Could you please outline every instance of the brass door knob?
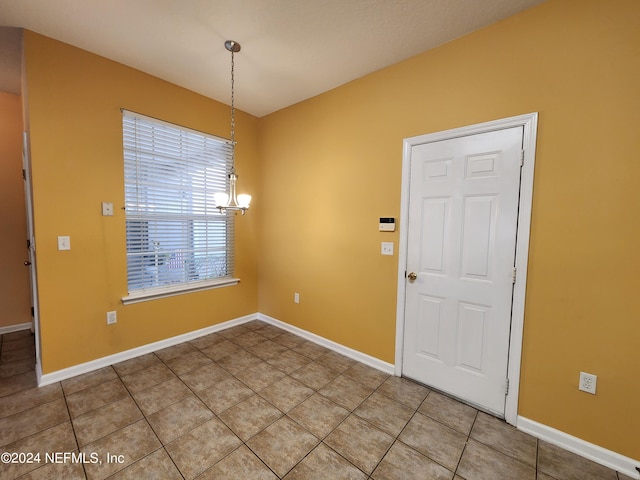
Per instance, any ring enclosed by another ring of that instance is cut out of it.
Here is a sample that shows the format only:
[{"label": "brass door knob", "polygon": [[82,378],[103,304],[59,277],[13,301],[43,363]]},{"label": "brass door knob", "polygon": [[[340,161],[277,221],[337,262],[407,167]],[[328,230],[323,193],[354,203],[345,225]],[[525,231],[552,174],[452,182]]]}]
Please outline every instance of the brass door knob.
[{"label": "brass door knob", "polygon": [[417,279],[417,274],[414,272],[412,272],[408,274],[408,278],[411,283]]}]

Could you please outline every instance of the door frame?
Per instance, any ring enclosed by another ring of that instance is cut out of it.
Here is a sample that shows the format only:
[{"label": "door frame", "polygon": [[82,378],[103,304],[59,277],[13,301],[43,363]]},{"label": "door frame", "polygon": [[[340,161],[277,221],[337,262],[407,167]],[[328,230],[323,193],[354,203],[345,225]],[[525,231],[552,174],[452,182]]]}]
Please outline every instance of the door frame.
[{"label": "door frame", "polygon": [[411,169],[411,153],[414,146],[515,127],[523,126],[523,163],[521,172],[515,264],[517,273],[513,294],[508,370],[509,387],[505,405],[505,419],[509,424],[517,426],[518,404],[524,320],[526,286],[532,205],[535,153],[537,133],[538,112],[526,114],[472,125],[408,138],[403,140],[403,152],[400,217],[399,226],[398,288],[397,289],[395,375],[401,376],[403,371],[403,348],[405,317],[406,276],[408,245],[409,203],[409,193]]},{"label": "door frame", "polygon": [[39,303],[37,276],[37,269],[33,203],[30,150],[29,135],[27,131],[23,131],[23,148],[22,152],[23,166],[23,174],[25,198],[25,204],[27,227],[28,244],[30,267],[29,265],[30,288],[32,308],[32,327],[31,329],[35,336],[35,355],[36,363],[35,367],[36,371],[37,384],[40,385],[42,376],[40,338]]}]

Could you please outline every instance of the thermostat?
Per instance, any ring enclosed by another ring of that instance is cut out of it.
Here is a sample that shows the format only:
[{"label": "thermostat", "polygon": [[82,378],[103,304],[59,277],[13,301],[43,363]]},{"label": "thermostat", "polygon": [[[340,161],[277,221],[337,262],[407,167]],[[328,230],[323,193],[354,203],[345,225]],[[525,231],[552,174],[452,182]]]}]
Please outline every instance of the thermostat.
[{"label": "thermostat", "polygon": [[389,217],[381,217],[379,220],[379,231],[384,231],[391,232],[395,231],[395,218]]}]

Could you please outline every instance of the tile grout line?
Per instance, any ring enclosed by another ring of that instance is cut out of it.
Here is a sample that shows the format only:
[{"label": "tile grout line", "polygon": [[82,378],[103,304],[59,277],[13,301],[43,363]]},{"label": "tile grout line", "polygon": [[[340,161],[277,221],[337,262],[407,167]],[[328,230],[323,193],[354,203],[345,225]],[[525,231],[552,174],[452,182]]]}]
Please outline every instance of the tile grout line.
[{"label": "tile grout line", "polygon": [[[285,378],[290,378],[295,381],[300,383],[313,392],[308,396],[304,398],[286,411],[281,409],[271,401],[259,393],[274,384],[272,383],[258,390],[254,389],[226,368],[211,357],[204,353],[203,349],[215,346],[216,343],[204,346],[201,348],[194,345],[189,342],[183,342],[183,344],[189,343],[194,348],[194,352],[198,352],[206,356],[210,359],[212,363],[226,372],[229,376],[248,388],[252,393],[265,401],[276,409],[282,414],[279,417],[262,428],[245,441],[208,406],[198,392],[184,382],[181,376],[172,369],[167,362],[173,359],[192,353],[190,352],[164,360],[156,354],[158,352],[150,352],[160,364],[167,368],[187,389],[199,402],[203,403],[205,407],[213,416],[224,424],[234,435],[240,439],[240,444],[234,448],[203,471],[198,474],[198,476],[210,469],[242,447],[244,446],[265,466],[279,478],[281,478],[260,456],[247,445],[248,441],[261,433],[275,423],[285,417],[316,438],[317,442],[314,447],[310,450],[287,471],[282,477],[286,476],[302,462],[306,459],[321,445],[327,448],[343,459],[350,465],[362,472],[369,478],[370,478],[386,457],[397,442],[398,442],[424,457],[450,471],[449,469],[425,454],[404,443],[400,438],[402,434],[407,428],[409,424],[416,416],[419,413],[440,424],[459,433],[457,429],[450,426],[437,419],[419,411],[421,407],[429,398],[433,391],[441,393],[429,387],[410,380],[414,384],[419,385],[427,389],[428,391],[424,398],[419,402],[418,406],[414,408],[390,396],[391,392],[387,395],[381,389],[387,380],[393,377],[389,375],[366,395],[352,408],[345,408],[320,392],[325,387],[339,378],[344,376],[350,369],[359,364],[359,361],[351,364],[343,370],[339,368],[334,368],[321,362],[323,358],[331,354],[331,350],[326,351],[317,357],[310,357],[295,350],[296,347],[301,347],[304,341],[289,346],[276,342],[275,339],[287,333],[285,332],[274,337],[270,337],[260,334],[260,330],[267,327],[248,329],[245,332],[230,336],[219,335],[226,341],[228,341],[242,351],[260,359],[260,364],[266,364],[283,373]],[[324,441],[331,435],[353,415],[360,420],[377,429],[389,435],[387,431],[376,425],[367,419],[360,416],[356,411],[375,394],[380,394],[385,398],[404,407],[409,407],[414,411],[396,435],[392,434],[392,441],[390,445],[379,458],[369,474],[364,472],[345,457]],[[301,405],[316,394],[332,404],[341,408],[344,408],[347,412],[346,416],[341,420],[326,434],[321,438],[316,436],[305,427],[289,416],[290,412]],[[271,341],[285,348],[284,352],[290,351],[303,356],[308,360],[304,365],[296,367],[295,369],[288,373],[268,363],[269,359],[274,358],[280,354],[275,354],[264,358],[247,349],[266,341]],[[122,379],[125,375],[121,375],[113,365],[106,366],[115,373],[116,377],[124,387],[127,395],[134,403],[142,417],[121,427],[116,430],[91,441],[88,445],[115,433],[143,419],[153,432],[160,444],[160,446],[118,471],[119,472],[137,463],[162,449],[169,458],[181,476],[184,476],[171,456],[168,452],[165,445],[160,439],[157,433],[148,421],[149,416],[144,413],[138,402],[129,388]],[[69,396],[92,389],[116,379],[106,379],[100,381],[95,385],[90,385],[77,391],[68,394],[62,385],[63,381],[56,382],[61,391],[68,419],[54,425],[50,425],[15,441],[10,444],[27,439],[46,430],[60,425],[69,421],[77,450],[81,449],[77,435],[76,426],[72,417],[68,400]],[[330,381],[316,389],[293,377],[291,375],[313,363],[326,368],[336,375]],[[530,464],[517,458],[510,453],[504,452],[473,437],[474,428],[478,423],[481,411],[472,406],[475,410],[475,415],[468,433],[453,474],[457,476],[463,458],[471,440],[480,444],[489,449],[518,463],[527,467],[532,468]],[[265,339],[255,344],[244,346],[238,342],[240,336],[252,332],[258,334]],[[535,438],[535,464],[533,467],[536,479],[540,474],[549,475],[539,470],[540,458],[540,441]],[[53,399],[31,407],[25,410],[4,418],[9,418],[14,415],[23,414],[37,408],[59,400],[59,398]],[[124,398],[119,398],[81,414],[76,417],[76,419],[122,400]],[[0,398],[8,397],[28,391],[31,387],[25,387]],[[0,352],[4,351],[6,339],[4,334],[0,338]],[[349,381],[369,389],[365,384],[350,377],[346,377]],[[179,438],[187,434],[210,420],[206,420],[204,423],[200,423],[182,434]],[[182,373],[183,376],[192,372],[209,364],[205,364],[188,370]],[[147,387],[141,391],[147,390],[172,380],[166,380]],[[222,413],[246,400],[247,399],[237,401],[225,409]],[[146,370],[154,365],[129,373],[131,374]],[[181,399],[168,405],[164,406],[159,411],[181,401]],[[620,479],[620,473],[614,471],[615,478]],[[83,472],[86,478],[87,472],[84,464],[83,467]],[[362,377],[363,381],[375,377]],[[234,355],[231,353],[223,357],[225,358]],[[329,362],[328,363],[337,367],[338,364]],[[17,374],[6,378],[10,378],[21,374]],[[37,467],[34,471],[38,469],[43,467]],[[170,443],[178,439],[173,439]],[[4,365],[1,361],[0,365]]]},{"label": "tile grout line", "polygon": [[[297,462],[282,476],[278,475],[247,443],[251,439],[255,437],[275,423],[285,417],[293,422],[315,437],[316,437],[303,426],[298,424],[295,420],[288,416],[288,412],[284,412],[277,406],[254,390],[251,386],[248,385],[229,371],[225,369],[230,375],[248,388],[261,398],[268,402],[271,405],[282,413],[282,416],[275,420],[253,435],[246,441],[240,439],[245,447],[254,454],[257,459],[263,464],[279,479],[283,478],[287,475],[299,464],[313,451],[322,443],[322,440],[317,444]],[[267,359],[263,359],[259,357],[245,347],[233,341],[235,337],[227,338],[227,339],[250,354],[255,356],[261,360],[262,362],[275,368],[285,374],[285,378],[291,378],[296,381],[299,381],[292,377],[291,374],[303,368],[316,360],[309,357],[294,350],[290,347],[280,344],[288,350],[285,351],[291,351],[299,354],[310,360],[310,361],[288,373],[284,372],[276,367],[273,366],[268,363]],[[312,389],[314,393],[320,393],[316,390],[301,382],[298,382],[308,388]],[[220,419],[236,436],[238,435],[232,430],[230,426],[225,423],[223,419]],[[281,335],[271,338],[264,337],[268,340],[278,343],[274,339]],[[245,400],[241,400],[241,401],[225,409],[226,411]],[[260,329],[255,329],[250,331],[258,333]],[[307,400],[310,397],[306,397],[300,404]],[[221,458],[217,463],[223,460]],[[208,468],[213,468],[215,464],[214,465]],[[231,451],[227,456],[231,454]]]},{"label": "tile grout line", "polygon": [[[359,471],[363,471],[360,469],[349,460],[342,455],[324,442],[325,439],[332,433],[353,414],[357,416],[354,412],[357,408],[377,390],[383,382],[369,394],[355,407],[349,411],[345,418],[338,423],[333,429],[322,438],[320,439],[302,425],[301,425],[293,418],[289,417],[288,412],[282,412],[277,406],[268,401],[270,400],[264,399],[284,414],[279,418],[255,434],[250,438],[253,438],[259,434],[271,425],[280,420],[281,418],[286,417],[302,428],[320,441],[297,462],[281,477],[275,472],[260,458],[256,452],[252,450],[250,446],[244,443],[247,448],[264,464],[279,478],[283,478],[287,475],[298,465],[322,444],[338,455]],[[331,352],[329,351],[321,355],[316,358],[311,358],[297,351],[290,347],[283,346],[289,350],[304,356],[311,360],[302,366],[292,371],[288,374],[285,373],[286,377],[289,377],[296,381],[300,381],[291,376],[291,374],[303,368],[307,365],[311,363],[317,362],[318,360]],[[315,394],[321,395],[321,396],[329,401],[333,404],[338,406],[344,408],[334,402],[333,400],[326,397],[319,391],[330,383],[336,379],[334,379],[321,386],[320,389],[316,389],[307,385],[302,382],[301,383],[314,391],[314,394],[308,397],[293,408],[295,408],[303,403],[309,398]],[[350,367],[341,372],[338,371],[329,367],[328,368],[338,374],[337,378],[343,375],[352,365]],[[233,342],[232,338],[228,339],[240,347],[245,349],[247,352],[246,348],[235,342]],[[368,422],[364,419],[361,419],[376,428],[378,428]],[[363,473],[370,479],[370,474]],[[259,392],[253,392],[263,398],[265,398],[259,395],[259,394]],[[261,359],[263,362],[268,363],[266,360]],[[251,387],[245,384],[249,388],[253,391]],[[238,380],[244,384],[239,378]],[[384,458],[384,454],[383,456],[380,461]],[[372,471],[373,474],[375,467]],[[272,340],[271,338],[267,340]],[[299,343],[304,343],[303,341]],[[254,353],[248,352],[252,354]],[[229,372],[232,376],[231,372]]]},{"label": "tile grout line", "polygon": [[[107,366],[113,370],[118,380],[120,381],[128,395],[134,403],[142,415],[142,419],[135,420],[107,434],[93,440],[85,445],[83,448],[109,436],[133,425],[141,420],[145,421],[158,440],[162,448],[164,447],[144,414],[127,386],[118,371],[111,365]],[[116,471],[109,475],[110,476],[122,471],[132,465],[154,453],[161,448],[158,448],[140,458],[128,465]],[[118,399],[77,416],[77,418],[118,402],[123,399]],[[74,394],[106,383],[112,380],[107,380],[97,385],[91,386],[77,392],[74,392]],[[74,436],[79,448],[79,443],[73,422],[71,420]],[[89,478],[83,463],[83,467],[85,474],[85,478]],[[66,401],[66,393],[65,395],[65,403]]]},{"label": "tile grout line", "polygon": [[[150,456],[159,450],[163,450],[173,465],[175,466],[176,470],[182,477],[184,479],[185,477],[166,448],[166,446],[163,441],[159,438],[158,434],[149,421],[147,416],[134,396],[129,389],[129,388],[123,380],[119,372],[114,367],[114,370],[141,414],[144,420],[154,434],[160,445],[160,447],[150,452],[141,458],[119,471],[122,471],[140,461]],[[185,387],[192,391],[173,370],[154,352],[150,352],[159,362],[167,367]],[[165,408],[171,406],[182,400],[178,400],[164,407]],[[148,367],[131,373],[137,373],[153,367]],[[166,381],[148,387],[147,389],[152,388],[166,382]],[[185,435],[193,430],[193,429],[185,433]],[[157,412],[153,412],[152,415]],[[147,390],[145,389],[140,391]]]},{"label": "tile grout line", "polygon": [[540,443],[538,439],[536,437],[536,453],[535,464],[536,476],[536,480],[537,480],[538,476],[539,468],[538,469],[539,465],[540,447]]},{"label": "tile grout line", "polygon": [[[201,472],[196,475],[200,476],[208,470],[212,468],[219,462],[230,455],[242,446],[244,445],[246,446],[245,442],[223,421],[202,399],[195,390],[185,383],[183,379],[160,357],[156,355],[160,362],[165,365],[188,390],[211,412],[215,419],[216,419],[223,423],[242,443],[221,458],[214,464],[210,466]],[[185,476],[176,463],[174,459],[166,448],[166,445],[159,438],[157,434],[151,425],[150,426],[158,438],[162,447],[180,475],[184,478],[187,478]],[[233,375],[221,366],[215,361],[202,352],[202,350],[189,342],[183,342],[188,343],[193,347],[199,352],[202,353],[220,368],[221,368],[226,372],[233,376]],[[208,420],[196,426],[175,439],[167,443],[169,444],[178,439],[188,434],[197,428],[203,425],[211,420]],[[161,409],[150,415],[152,415],[162,410],[178,403],[184,399],[180,399],[170,404],[165,406]],[[183,373],[184,376],[202,367],[197,367]],[[140,409],[146,420],[147,418],[146,414]],[[156,386],[166,382],[162,382],[160,383],[153,386]],[[179,357],[180,355],[167,360]],[[213,344],[208,346],[213,346]]]},{"label": "tile grout line", "polygon": [[[382,456],[380,458],[372,469],[368,476],[370,478],[382,462],[393,446],[396,442],[400,442],[404,444],[399,438],[401,434],[418,411],[418,409],[426,400],[431,392],[430,389],[426,396],[414,410],[412,415],[402,428],[398,434],[393,437],[393,440]],[[352,413],[357,416],[361,419],[369,423],[376,428],[378,428],[377,426],[372,424],[368,420],[358,416],[354,411],[358,408],[368,399],[375,393],[379,390],[382,385],[387,381],[389,377],[379,385],[374,390],[366,399],[361,402],[359,406],[354,409]],[[395,402],[395,400],[387,396],[380,392],[380,394],[389,399]],[[389,433],[381,429],[380,430],[387,434]],[[402,405],[405,405],[400,402],[396,402]],[[408,447],[411,448],[415,451],[412,447]]]},{"label": "tile grout line", "polygon": [[[352,415],[356,416],[360,419],[371,425],[376,428],[378,428],[367,420],[359,416],[356,412],[357,409],[365,402],[375,393],[379,391],[380,388],[384,383],[386,380],[382,382],[373,390],[362,400],[357,404],[354,408],[350,409],[349,414],[339,423],[330,432],[321,439],[314,449],[321,443],[322,443],[329,448],[332,448],[325,443],[324,444],[324,440],[343,423]],[[129,389],[126,385],[122,380],[122,377],[118,371],[111,366],[109,367],[112,368],[116,374],[117,378],[121,381],[131,399],[133,400],[137,407],[140,411],[143,417],[147,423],[152,429],[157,438],[157,433],[150,424],[149,424],[147,415],[143,413],[140,407],[140,406],[133,396],[133,395]],[[74,436],[74,438],[78,447],[78,449],[80,448],[75,430],[75,426],[72,420],[67,401],[67,394],[62,386],[63,385],[60,385],[63,393],[63,397],[65,401],[65,405],[69,416],[69,420],[71,424],[73,430]],[[172,371],[172,372],[181,382],[183,384],[201,401],[202,401],[197,392],[192,389],[182,381],[182,378],[180,378],[162,358],[158,356],[154,353],[155,357],[170,370]],[[402,432],[406,427],[408,423],[408,421],[398,434],[393,437],[393,441],[390,446],[385,452],[380,459],[372,471],[373,472],[384,458],[385,456],[396,441],[402,441],[398,439],[400,438],[399,437]],[[257,392],[243,382],[230,372],[222,367],[222,368],[226,371],[232,376],[241,382],[249,388],[255,393],[253,394],[259,395],[259,392]],[[321,395],[329,401],[334,404],[336,403],[332,400],[322,395],[318,389],[313,389],[314,393],[317,393]],[[350,367],[341,372],[333,369],[335,373],[339,374],[337,378],[343,375],[350,368],[352,367]],[[329,353],[329,352],[326,353],[314,359],[310,359],[310,362],[307,363],[316,362],[321,358]],[[415,408],[413,413],[411,417],[412,418],[414,417],[416,413],[419,413],[418,410],[421,407],[419,406]],[[231,341],[240,348],[245,349],[243,350],[247,351],[246,348],[235,342],[234,343],[232,339],[228,339]],[[97,385],[93,385],[91,386],[73,393],[78,393],[87,389],[95,387]],[[429,391],[425,397],[426,398],[422,400],[421,404],[421,406],[428,397],[431,392],[431,390],[429,390]],[[386,396],[383,392],[379,392],[380,394],[393,401],[395,401],[395,400],[391,398]],[[287,416],[287,418],[292,418],[288,416],[286,412],[282,412],[283,416]],[[185,374],[197,369],[197,367],[193,369],[183,373]],[[210,412],[217,418],[220,418],[214,412]],[[160,445],[161,444],[164,449],[165,445],[160,440]],[[304,367],[302,366],[297,369],[293,371],[295,371],[299,370],[299,369]],[[198,351],[202,351],[200,349],[194,346]],[[477,411],[476,413],[476,419],[474,419],[474,424],[477,418]],[[117,431],[127,427],[125,426],[117,430]],[[256,435],[262,431],[265,429],[261,429],[260,432],[256,433]],[[151,452],[149,454],[144,457],[142,458],[144,458],[154,452]],[[274,423],[278,420],[273,421],[270,425]],[[287,347],[289,350],[293,350],[291,348]],[[295,372],[292,372],[286,376],[290,376],[290,374]],[[312,451],[314,450],[312,449],[311,451],[307,453],[307,455]],[[260,359],[264,362],[267,360]],[[244,442],[242,443],[246,445],[246,442],[242,441]],[[206,408],[210,411],[211,411],[208,407]],[[327,385],[322,385],[324,386],[320,388],[322,388]],[[152,389],[152,386],[148,387]],[[110,404],[115,402],[111,402],[108,404]],[[104,407],[104,405],[100,407],[98,408]],[[264,427],[268,429],[268,426]],[[97,439],[93,441],[96,441],[100,439]],[[160,384],[164,382],[160,382],[159,384]],[[277,408],[278,407],[274,405],[274,407],[276,407]],[[92,411],[96,410],[95,408],[94,410],[90,410]],[[89,412],[84,412],[87,413],[91,413]],[[234,338],[236,337],[232,337],[230,338]],[[132,372],[130,373],[134,373],[136,372]],[[104,383],[106,382],[102,382],[100,383]],[[105,437],[101,437],[99,438],[103,438]],[[216,363],[218,362],[213,361]],[[259,397],[263,398],[262,396]],[[306,455],[305,457],[302,458],[306,458]],[[351,462],[348,463],[352,464]],[[229,427],[229,425],[226,426]],[[171,357],[174,358],[176,357]],[[140,369],[143,370],[145,369]],[[358,383],[360,382],[355,382]],[[283,417],[278,417],[281,418]],[[410,418],[409,421],[411,420]],[[196,428],[198,427],[193,427]],[[113,433],[115,432],[110,432]],[[248,445],[247,446],[249,449]],[[155,452],[156,450],[153,451]]]},{"label": "tile grout line", "polygon": [[[246,443],[251,439],[258,435],[272,425],[284,417],[291,418],[288,415],[267,399],[262,396],[250,386],[243,381],[216,361],[210,357],[209,358],[217,365],[239,382],[253,392],[253,394],[258,396],[264,400],[282,413],[282,415],[269,424],[246,440],[246,441],[239,437],[237,433],[221,418],[214,412],[209,409],[215,417],[223,423],[241,442],[241,444],[221,458],[214,464],[210,466],[202,472],[198,474],[201,475],[208,470],[212,469],[216,465],[223,460],[239,449],[243,446],[247,448],[256,458],[278,478],[282,478],[268,465],[267,465],[264,460]],[[263,363],[268,364],[267,360],[261,358],[251,352],[245,347],[236,342],[233,341],[233,338],[241,335],[237,335],[233,337],[223,337],[224,338],[245,351],[246,352],[259,358]],[[243,402],[245,400],[240,400],[227,408],[223,411],[226,411]],[[198,394],[198,393],[193,390],[187,386],[198,398],[201,402],[202,400]],[[206,356],[206,354],[200,349],[194,345],[195,348]],[[287,471],[285,475],[289,473],[299,462],[298,462],[288,471]],[[253,329],[249,332],[256,332],[260,329]],[[288,350],[293,351],[290,347],[283,346]],[[304,367],[302,366],[291,372],[291,373]],[[291,375],[285,373],[285,379]],[[266,341],[271,339],[263,336]],[[277,367],[273,367],[280,371]],[[306,365],[311,362],[307,362]],[[233,355],[230,354],[226,356]],[[216,344],[210,345],[212,346]],[[306,458],[306,456],[302,458]]]},{"label": "tile grout line", "polygon": [[[4,449],[9,446],[18,442],[24,441],[45,431],[66,423],[67,420],[62,420],[61,422],[49,425],[31,433],[23,437],[21,437],[1,447]],[[59,398],[55,398],[53,399],[20,411],[8,416],[2,418],[1,421],[17,415],[23,415],[31,410],[44,406],[59,400]],[[79,450],[77,439],[74,431],[72,422],[65,395],[61,385],[59,384],[62,395],[62,397],[74,438],[75,443]],[[16,395],[29,390],[29,386],[16,391],[0,398],[8,397],[14,395]],[[0,344],[4,344],[6,334],[0,336]],[[44,466],[39,466],[25,473],[31,472],[43,467]],[[4,362],[5,366],[8,363],[15,363],[13,362]],[[16,376],[21,374],[17,374],[9,377]],[[4,364],[1,361],[0,364]]]},{"label": "tile grout line", "polygon": [[[431,393],[435,391],[429,387],[416,383],[418,385],[422,386],[429,391],[425,397],[415,409],[410,419],[406,422],[404,426],[395,438],[389,450],[396,441],[407,447],[421,456],[438,465],[450,472],[455,476],[457,471],[452,471],[449,468],[438,461],[419,451],[412,446],[404,442],[400,437],[414,417],[419,414],[424,416],[435,422],[448,428],[456,432],[461,433],[454,429],[450,426],[443,423],[438,420],[420,412],[419,411],[420,407],[426,402]],[[380,460],[376,468],[384,458],[388,452],[388,450]],[[464,448],[457,463],[459,464]],[[477,417],[477,411],[476,413],[476,419]],[[455,469],[457,470],[457,464]],[[375,469],[371,472],[375,471]],[[465,446],[466,448],[466,441]]]},{"label": "tile grout line", "polygon": [[473,430],[473,428],[478,419],[479,414],[479,410],[476,409],[476,413],[475,416],[468,433],[465,442],[464,446],[462,450],[454,471],[454,478],[457,474],[458,476],[458,471],[460,467],[461,462],[470,440],[471,440],[471,433]]},{"label": "tile grout line", "polygon": [[[143,418],[152,430],[154,434],[159,441],[163,449],[166,451],[165,445],[163,443],[157,436],[157,432],[155,432],[155,431],[148,421],[148,419],[147,415],[143,412],[135,398],[125,383],[122,379],[123,378],[121,374],[112,366],[114,365],[110,365],[109,368],[114,371],[117,377],[123,385],[129,397],[131,398],[142,415]],[[318,443],[311,451],[307,453],[303,459],[311,453],[315,448],[322,443],[323,444],[328,448],[330,448],[333,452],[334,450],[326,444],[323,440],[335,430],[340,425],[352,414],[358,415],[354,413],[356,409],[377,391],[384,382],[383,382],[378,385],[378,387],[365,397],[357,406],[350,410],[348,415],[330,432],[321,439],[320,438]],[[78,446],[78,451],[80,451],[80,445],[79,445],[76,431],[71,414],[67,400],[68,395],[63,386],[62,387],[62,382],[59,382],[65,404],[65,407],[67,411],[69,417],[69,421],[71,425],[74,438],[77,448]],[[183,384],[201,401],[202,401],[197,392],[189,387],[190,386],[186,385],[176,372],[172,370],[170,366],[160,357],[155,354],[155,352],[151,352],[159,361],[161,363],[167,367],[181,382]],[[296,371],[302,368],[310,363],[317,362],[317,360],[330,353],[331,352],[328,352],[321,355],[316,358],[311,358],[304,355],[308,360],[309,358],[309,362],[305,363],[305,365],[301,366],[288,374],[285,373],[286,376],[289,376]],[[266,399],[264,399],[268,402],[273,405],[276,409],[280,410],[282,414],[282,416],[278,418],[278,419],[266,426],[261,430],[251,437],[252,438],[257,435],[264,430],[284,416],[285,416],[296,423],[298,426],[299,424],[296,422],[287,415],[287,413],[283,412],[276,406],[274,405]],[[259,396],[262,398],[265,398],[259,395],[259,393],[254,390],[248,385],[247,385],[238,378],[232,373],[227,370],[212,359],[214,363],[215,363],[222,368],[234,378],[236,379],[245,385],[251,390],[255,393],[254,394]],[[74,394],[79,393],[89,389],[94,388],[105,383],[112,380],[105,380],[95,385],[91,385],[84,388],[75,392],[72,393]],[[95,439],[87,445],[94,442],[123,429],[135,423],[140,420],[136,420],[136,422],[130,423],[112,432],[97,439]],[[114,403],[121,400],[122,399],[118,400],[115,400],[106,404],[91,410],[83,413],[84,414],[77,416],[79,417],[90,413],[94,411]],[[232,342],[240,348],[244,350],[253,355],[253,353],[246,350],[246,348],[239,344],[235,342],[231,339],[236,337],[231,337],[226,339]],[[350,367],[341,372],[337,370],[327,367],[334,371],[334,372],[338,374],[337,378],[345,373]],[[329,401],[334,404],[333,400],[329,399],[320,393],[319,390],[315,389],[312,388],[313,392],[321,395]],[[209,407],[207,405],[207,408],[213,415],[224,423],[229,428],[230,428],[222,419],[218,417],[218,415],[214,413],[216,412],[211,411]],[[158,450],[160,449],[157,449],[151,452],[150,452],[146,455],[140,459],[136,460],[136,462],[143,459],[147,457]],[[242,441],[242,444],[246,446],[248,448],[255,454],[246,443],[245,441]],[[183,373],[184,374],[186,374],[192,371],[197,369],[199,367],[197,367],[193,369]],[[138,370],[134,372],[129,372],[132,374],[141,371],[145,370],[145,368]],[[160,383],[147,387],[150,388],[163,383],[165,382],[160,382]],[[295,352],[292,348],[284,346],[288,349]],[[265,359],[259,359],[263,362],[267,363]],[[194,346],[198,351],[202,351],[199,348]],[[300,426],[306,431],[309,431],[301,425]],[[347,460],[349,464],[353,465],[348,459],[344,459]],[[173,462],[173,457],[172,459],[170,455],[169,456],[174,464],[175,466],[175,462]],[[343,458],[345,458],[337,452],[335,452]],[[362,419],[364,421],[368,423],[371,423],[366,420]],[[171,358],[175,358],[177,357],[181,355],[179,355]],[[171,404],[172,405],[178,402],[175,402]],[[166,408],[170,405],[168,405],[163,408]],[[85,476],[87,474],[85,469]],[[320,388],[322,388],[327,385],[322,385],[324,386]],[[265,339],[269,340],[269,339],[265,337]],[[381,461],[384,456],[383,454],[383,456],[380,461]],[[125,467],[126,469],[129,465]],[[152,367],[148,367],[146,368],[150,368]],[[375,427],[375,426],[371,424],[371,425]],[[233,430],[231,430],[234,434]],[[329,381],[327,384],[330,383]],[[232,450],[235,451],[236,449]],[[232,453],[231,451],[229,454]],[[134,461],[132,464],[135,463]],[[228,407],[231,408],[233,407]],[[360,418],[362,417],[357,417]],[[193,427],[196,428],[198,427]],[[177,469],[177,464],[176,467]]]},{"label": "tile grout line", "polygon": [[[78,452],[81,452],[80,447],[74,423],[71,414],[67,400],[67,395],[62,385],[62,382],[56,382],[59,384],[62,394],[65,406],[69,419],[69,421],[74,439]],[[82,462],[82,469],[86,479],[88,476],[84,462]]]},{"label": "tile grout line", "polygon": [[[187,389],[189,389],[194,396],[205,405],[205,406],[212,414],[217,419],[223,423],[242,443],[237,447],[221,458],[216,463],[218,463],[242,446],[244,446],[248,449],[268,468],[273,471],[250,447],[247,443],[234,432],[230,425],[229,425],[220,417],[207,406],[197,392],[187,385],[179,375],[160,357],[156,355],[156,356],[166,367],[170,369]],[[263,398],[261,395],[235,375],[217,362],[217,361],[208,356],[199,348],[195,345],[191,344],[195,349],[206,356],[211,359],[214,364],[221,368],[232,377],[244,385],[253,392],[253,394]],[[267,363],[266,361],[250,352],[243,346],[238,343],[233,341],[233,337],[234,338],[241,335],[237,335],[232,337],[226,337],[223,335],[221,335],[224,339],[231,342],[238,347],[246,352],[259,358],[262,362]],[[274,405],[266,399],[263,399],[280,411],[282,414],[280,417],[267,425],[257,433],[251,436],[251,439],[257,435],[286,415],[285,413],[281,411],[278,407]],[[167,452],[170,458],[182,476],[182,473],[178,467],[173,460],[170,454]],[[202,367],[197,367],[182,374],[184,375],[196,370]],[[224,410],[226,411],[244,400],[242,400]],[[185,433],[185,435],[190,432],[199,427],[199,425]],[[213,468],[215,464],[204,470],[206,471]],[[165,446],[161,440],[160,442],[164,448],[166,452]],[[270,338],[264,337],[266,342]],[[179,400],[171,404],[172,405],[179,402]],[[216,344],[212,344],[205,347],[213,346]],[[176,358],[181,355],[176,356],[171,358]],[[143,412],[143,417],[147,418]],[[200,476],[205,471],[199,473]],[[289,347],[285,347],[289,350],[291,350]],[[171,405],[168,405],[163,408],[166,408]],[[230,356],[230,354],[222,358]],[[278,476],[274,471],[273,473]],[[189,341],[184,343],[190,343]]]}]

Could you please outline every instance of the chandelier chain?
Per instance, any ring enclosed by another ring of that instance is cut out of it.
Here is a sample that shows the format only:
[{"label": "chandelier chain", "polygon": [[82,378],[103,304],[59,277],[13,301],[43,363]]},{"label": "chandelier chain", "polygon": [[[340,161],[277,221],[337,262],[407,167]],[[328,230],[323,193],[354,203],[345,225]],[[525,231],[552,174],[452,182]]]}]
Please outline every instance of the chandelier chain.
[{"label": "chandelier chain", "polygon": [[239,52],[241,48],[237,42],[228,39],[225,43],[225,48],[231,52],[231,146],[231,156],[230,169],[228,177],[228,193],[224,192],[219,192],[214,194],[214,200],[217,208],[221,214],[226,214],[228,210],[232,212],[241,211],[243,216],[249,207],[251,200],[251,196],[247,194],[236,195],[236,189],[237,175],[235,171],[235,68],[235,60],[234,53]]},{"label": "chandelier chain", "polygon": [[232,173],[235,172],[235,84],[234,86],[235,80],[234,76],[235,70],[234,55],[234,51],[231,49],[231,132],[232,154]]}]

